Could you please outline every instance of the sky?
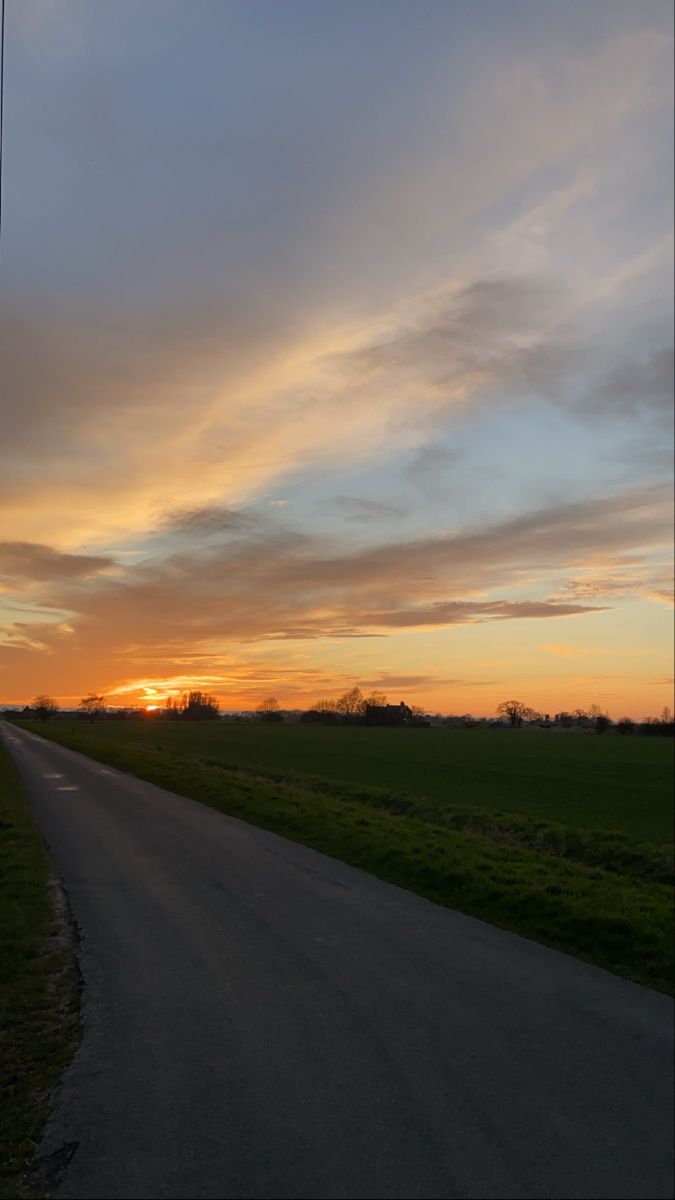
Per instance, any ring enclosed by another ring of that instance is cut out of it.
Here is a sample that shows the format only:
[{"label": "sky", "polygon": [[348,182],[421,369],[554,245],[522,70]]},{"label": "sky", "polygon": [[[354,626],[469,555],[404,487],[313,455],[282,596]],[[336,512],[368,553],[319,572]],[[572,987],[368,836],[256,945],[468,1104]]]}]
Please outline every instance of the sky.
[{"label": "sky", "polygon": [[93,689],[114,705],[158,703],[193,686],[217,695],[224,709],[252,708],[267,695],[297,709],[358,684],[437,712],[488,715],[512,696],[547,713],[597,703],[614,717],[651,715],[672,702],[673,8],[667,0],[190,0],[7,0],[2,242],[0,258],[0,704],[24,703],[44,691],[68,706]]}]

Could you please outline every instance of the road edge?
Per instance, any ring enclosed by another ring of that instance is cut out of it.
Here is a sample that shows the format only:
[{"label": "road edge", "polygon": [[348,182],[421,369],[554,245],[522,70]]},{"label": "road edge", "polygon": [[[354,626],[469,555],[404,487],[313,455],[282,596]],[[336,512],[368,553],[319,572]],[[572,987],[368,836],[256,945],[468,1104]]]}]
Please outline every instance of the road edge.
[{"label": "road edge", "polygon": [[70,908],[67,893],[51,862],[48,846],[34,818],[27,790],[9,748],[0,738],[0,757],[9,764],[0,798],[10,868],[0,880],[0,896],[6,916],[3,932],[4,953],[8,969],[0,984],[0,1002],[4,1011],[3,1022],[1,1109],[12,1115],[0,1148],[0,1200],[45,1200],[59,1183],[58,1164],[38,1155],[63,1073],[74,1056],[82,1037],[81,1004],[82,980],[78,958],[79,932]]}]

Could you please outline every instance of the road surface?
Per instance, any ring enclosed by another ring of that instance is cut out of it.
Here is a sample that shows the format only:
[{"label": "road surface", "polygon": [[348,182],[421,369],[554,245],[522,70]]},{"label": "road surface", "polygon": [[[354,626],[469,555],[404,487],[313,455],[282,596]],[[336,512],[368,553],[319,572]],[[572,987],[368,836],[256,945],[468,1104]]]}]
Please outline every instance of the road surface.
[{"label": "road surface", "polygon": [[671,1197],[673,1012],[670,999],[479,921],[442,908],[336,861],[4,724],[4,734],[22,772],[81,933],[84,1038],[63,1080],[42,1153],[79,1143],[57,1195],[66,1198],[350,1198]]}]

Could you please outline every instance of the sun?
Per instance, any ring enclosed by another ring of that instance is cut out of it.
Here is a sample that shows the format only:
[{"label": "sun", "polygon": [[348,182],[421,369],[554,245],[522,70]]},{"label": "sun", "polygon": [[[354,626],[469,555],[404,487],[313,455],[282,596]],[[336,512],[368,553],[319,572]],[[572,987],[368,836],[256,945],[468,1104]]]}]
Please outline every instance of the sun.
[{"label": "sun", "polygon": [[160,706],[156,704],[149,704],[145,706],[145,711],[149,712],[158,710]]}]

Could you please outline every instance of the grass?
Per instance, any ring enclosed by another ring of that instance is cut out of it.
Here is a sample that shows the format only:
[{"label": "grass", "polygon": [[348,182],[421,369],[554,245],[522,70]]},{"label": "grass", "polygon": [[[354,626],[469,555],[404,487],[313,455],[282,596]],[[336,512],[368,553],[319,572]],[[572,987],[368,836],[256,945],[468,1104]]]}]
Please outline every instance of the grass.
[{"label": "grass", "polygon": [[[663,844],[672,841],[672,742],[668,739],[539,731],[419,729],[407,730],[315,727],[300,724],[274,725],[213,723],[171,724],[150,720],[74,725],[79,738],[94,736],[100,744],[158,747],[168,753],[202,757],[227,767],[244,767],[344,783],[360,788],[378,788],[424,798],[443,807],[454,806],[490,814],[505,813],[570,827],[623,832],[639,840]],[[38,732],[57,733],[70,727],[66,722],[30,726]]]},{"label": "grass", "polygon": [[665,991],[673,989],[672,882],[672,746],[656,740],[502,731],[332,729],[300,726],[166,725],[149,721],[92,724],[57,722],[31,727],[58,741],[177,792],[314,847],[442,903],[516,931]]},{"label": "grass", "polygon": [[24,1177],[49,1113],[50,1094],[74,1052],[79,1036],[79,994],[73,946],[59,891],[51,877],[49,862],[42,839],[30,814],[18,773],[5,749],[0,745],[0,1080],[0,1196],[9,1197],[30,1194]]}]

